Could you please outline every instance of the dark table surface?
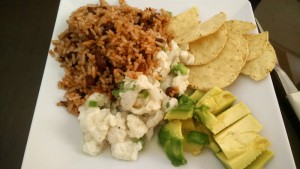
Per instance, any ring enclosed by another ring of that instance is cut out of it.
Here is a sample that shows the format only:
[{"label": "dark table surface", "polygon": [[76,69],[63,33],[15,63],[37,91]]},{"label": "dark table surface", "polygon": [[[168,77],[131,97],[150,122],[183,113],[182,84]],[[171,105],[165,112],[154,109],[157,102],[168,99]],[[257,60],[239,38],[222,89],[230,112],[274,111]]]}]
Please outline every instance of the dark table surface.
[{"label": "dark table surface", "polygon": [[[0,3],[0,86],[0,127],[1,131],[0,138],[0,169],[16,169],[21,168],[24,153],[35,106],[37,98],[45,64],[59,4],[59,0],[1,0]],[[282,87],[277,78],[276,73],[272,72],[272,78],[282,113],[297,168],[300,168],[300,125],[289,104],[285,98],[285,94],[282,89]]]}]

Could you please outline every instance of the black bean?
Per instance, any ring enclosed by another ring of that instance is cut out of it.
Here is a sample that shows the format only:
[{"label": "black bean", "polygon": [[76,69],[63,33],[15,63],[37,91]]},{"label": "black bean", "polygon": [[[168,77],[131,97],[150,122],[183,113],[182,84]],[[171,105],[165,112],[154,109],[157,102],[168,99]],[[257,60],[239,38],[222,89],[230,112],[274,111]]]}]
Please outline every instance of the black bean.
[{"label": "black bean", "polygon": [[79,92],[79,96],[80,94],[81,98],[83,98],[87,95],[86,94],[85,92]]},{"label": "black bean", "polygon": [[151,25],[153,24],[154,20],[155,17],[156,19],[156,15],[155,14],[151,14],[149,19],[147,21],[148,24]]},{"label": "black bean", "polygon": [[88,12],[93,14],[94,16],[96,14],[95,9],[97,8],[93,7],[87,7]]},{"label": "black bean", "polygon": [[146,56],[146,54],[145,50],[140,50],[139,53],[140,54],[144,57]]},{"label": "black bean", "polygon": [[142,27],[142,30],[146,32],[149,28],[149,26],[145,25]]},{"label": "black bean", "polygon": [[136,16],[139,16],[141,18],[142,17],[142,13],[140,12],[136,14],[138,15]]},{"label": "black bean", "polygon": [[95,85],[95,80],[91,75],[87,75],[89,76],[86,76],[86,82],[87,86],[91,86]]},{"label": "black bean", "polygon": [[110,30],[115,33],[116,29],[115,31],[114,24],[111,22],[107,22],[107,23],[103,25],[103,28],[102,35],[106,35],[108,33],[106,32]]},{"label": "black bean", "polygon": [[88,29],[88,33],[87,38],[90,40],[95,40],[95,35],[89,30],[91,29]]},{"label": "black bean", "polygon": [[102,54],[100,50],[96,50],[96,52],[94,53],[96,61],[96,62],[98,69],[100,72],[104,72],[106,69],[106,59],[105,55]]}]

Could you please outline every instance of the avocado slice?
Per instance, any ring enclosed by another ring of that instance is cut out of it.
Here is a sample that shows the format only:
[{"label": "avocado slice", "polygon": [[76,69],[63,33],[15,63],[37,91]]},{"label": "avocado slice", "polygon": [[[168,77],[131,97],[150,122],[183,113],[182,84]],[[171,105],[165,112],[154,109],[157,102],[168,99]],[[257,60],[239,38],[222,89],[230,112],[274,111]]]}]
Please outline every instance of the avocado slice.
[{"label": "avocado slice", "polygon": [[231,92],[227,91],[223,91],[223,92],[215,96],[214,95],[214,99],[217,105],[215,109],[211,113],[215,114],[216,115],[217,115],[225,110],[233,104],[237,99]]},{"label": "avocado slice", "polygon": [[190,100],[191,100],[195,103],[197,103],[200,98],[203,97],[204,93],[204,92],[199,91],[201,90],[196,90],[189,96]]},{"label": "avocado slice", "polygon": [[198,101],[196,105],[196,107],[200,107],[202,102],[206,99],[210,97],[212,97],[221,93],[223,90],[217,87],[215,87],[211,89],[204,94]]},{"label": "avocado slice", "polygon": [[195,156],[200,154],[202,149],[204,146],[205,145],[201,145],[193,143],[187,143],[187,142],[185,139],[183,143],[183,148],[184,152],[186,152],[190,153]]},{"label": "avocado slice", "polygon": [[263,151],[262,154],[259,155],[251,164],[246,167],[246,169],[262,169],[267,163],[268,162],[273,158],[274,154],[273,152],[267,149],[268,150]]},{"label": "avocado slice", "polygon": [[248,114],[250,114],[250,111],[246,105],[240,102],[241,103],[236,104],[217,116],[211,113],[210,108],[203,106],[199,108],[195,108],[194,111],[194,115],[196,119],[200,119],[201,122],[214,134],[216,134]]},{"label": "avocado slice", "polygon": [[265,151],[270,144],[270,143],[266,138],[259,136],[250,144],[250,145],[246,147],[244,152],[241,154],[233,158],[229,159],[226,156],[223,152],[216,153],[216,155],[221,162],[229,169],[239,169],[244,168],[250,164],[252,162],[264,151]]},{"label": "avocado slice", "polygon": [[186,130],[191,131],[192,130],[196,130],[196,126],[193,119],[191,117],[190,119],[182,120],[181,119],[182,126],[182,130]]},{"label": "avocado slice", "polygon": [[194,105],[190,104],[181,104],[173,108],[165,115],[164,119],[171,120],[177,119],[180,120],[185,120],[191,118],[192,118],[193,115]]},{"label": "avocado slice", "polygon": [[214,140],[210,140],[210,142],[208,146],[211,150],[215,153],[221,152],[221,148],[219,146]]},{"label": "avocado slice", "polygon": [[183,131],[184,141],[183,147],[184,151],[190,153],[194,155],[196,155],[200,154],[201,151],[204,146],[204,145],[208,144],[209,140],[209,136],[205,133],[200,132],[196,131]]},{"label": "avocado slice", "polygon": [[229,126],[240,119],[248,114],[250,114],[250,110],[249,109],[244,103],[241,102],[234,105],[228,109],[217,116],[217,122],[211,129],[212,133],[216,134],[220,132],[222,130]]},{"label": "avocado slice", "polygon": [[225,110],[229,107],[236,101],[236,97],[234,95],[227,91],[222,91],[222,92],[216,95],[208,97],[205,98],[207,99],[202,100],[202,101],[200,104],[199,100],[195,107],[200,107],[204,105],[210,108],[210,113],[217,115]]},{"label": "avocado slice", "polygon": [[217,120],[217,118],[211,113],[210,113],[209,109],[211,108],[204,106],[200,106],[202,107],[196,108],[194,110],[194,115],[195,119],[196,119],[203,124],[210,130],[212,129],[215,124],[216,126]]},{"label": "avocado slice", "polygon": [[182,134],[181,122],[178,120],[172,120],[165,124],[161,127],[158,134],[159,142],[166,154],[169,159],[174,166],[178,166],[183,165],[187,163],[187,161],[184,155],[183,148],[183,142],[184,138]]},{"label": "avocado slice", "polygon": [[225,110],[233,104],[237,99],[233,94],[228,91],[224,91],[221,89],[217,87],[215,87],[210,90],[201,97],[196,104],[195,107],[198,108],[204,105],[210,108],[210,112],[215,115],[217,115]]},{"label": "avocado slice", "polygon": [[193,143],[201,145],[205,145],[209,143],[209,135],[205,133],[197,131],[188,131],[186,137],[185,136],[186,140],[190,143]]},{"label": "avocado slice", "polygon": [[243,153],[247,150],[248,145],[250,145],[259,135],[258,133],[262,130],[262,125],[250,114],[249,114],[244,117],[232,125],[228,127],[216,135],[214,135],[214,138],[224,153],[227,158],[230,159]]}]

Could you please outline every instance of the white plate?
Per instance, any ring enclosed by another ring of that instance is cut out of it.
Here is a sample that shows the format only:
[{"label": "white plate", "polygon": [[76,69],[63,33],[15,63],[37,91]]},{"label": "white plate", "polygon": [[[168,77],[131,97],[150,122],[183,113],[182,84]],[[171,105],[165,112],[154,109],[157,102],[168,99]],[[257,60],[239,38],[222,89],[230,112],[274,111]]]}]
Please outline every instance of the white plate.
[{"label": "white plate", "polygon": [[[114,159],[110,154],[109,150],[98,156],[94,157],[87,156],[81,151],[82,137],[77,119],[66,112],[64,108],[56,106],[56,102],[62,99],[64,91],[57,89],[57,82],[63,77],[64,73],[57,62],[50,56],[48,56],[43,78],[36,106],[29,136],[22,166],[23,169],[85,169],[112,168],[149,169],[156,168],[163,169],[174,168],[157,142],[157,138],[154,138],[150,144],[140,153],[137,161],[122,161]],[[261,134],[272,142],[270,149],[275,152],[275,156],[266,167],[266,169],[281,169],[286,168],[291,169],[296,168],[294,162],[289,143],[270,76],[259,82],[255,82],[249,78],[244,76],[240,76],[237,81],[227,89],[232,92],[251,109],[254,116],[262,123],[264,127]],[[142,8],[148,7],[161,8],[171,11],[175,14],[182,12],[192,6],[198,6],[201,20],[205,20],[217,13],[222,11],[226,13],[229,19],[237,19],[254,22],[254,18],[250,3],[246,0],[228,0],[224,1],[212,0],[128,0],[129,4]],[[54,31],[51,39],[57,39],[58,34],[67,28],[66,21],[71,12],[79,7],[88,3],[98,3],[98,0],[61,0]],[[180,168],[211,169],[225,168],[213,154],[209,150],[205,150],[201,155],[195,157],[187,155],[188,163]],[[109,4],[117,4],[117,0],[112,0]]]}]

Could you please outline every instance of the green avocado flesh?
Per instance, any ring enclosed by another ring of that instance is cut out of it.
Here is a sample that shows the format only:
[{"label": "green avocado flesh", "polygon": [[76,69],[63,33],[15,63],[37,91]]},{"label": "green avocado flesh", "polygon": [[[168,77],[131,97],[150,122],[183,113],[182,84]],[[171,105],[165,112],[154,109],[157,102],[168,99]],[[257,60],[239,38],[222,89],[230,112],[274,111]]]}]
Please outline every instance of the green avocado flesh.
[{"label": "green avocado flesh", "polygon": [[194,106],[190,104],[182,104],[172,109],[166,114],[165,119],[172,120],[176,119],[181,120],[183,120],[187,119],[192,118],[193,114]]},{"label": "green avocado flesh", "polygon": [[274,155],[272,151],[268,150],[270,142],[259,134],[263,127],[256,118],[251,113],[248,107],[242,102],[234,103],[237,99],[233,94],[228,91],[224,91],[217,87],[205,92],[195,90],[189,94],[183,94],[178,98],[178,105],[170,110],[163,119],[167,119],[167,123],[163,126],[159,132],[159,141],[170,160],[174,166],[178,166],[186,164],[187,160],[185,159],[184,152],[190,153],[195,156],[200,154],[205,147],[208,147],[224,165],[228,169],[261,169],[271,160]]},{"label": "green avocado flesh", "polygon": [[162,126],[158,134],[160,144],[167,155],[171,162],[174,166],[179,166],[187,163],[187,161],[185,157],[184,158],[183,147],[183,142],[184,138],[182,134],[182,130],[181,123],[179,120],[173,120]]}]

